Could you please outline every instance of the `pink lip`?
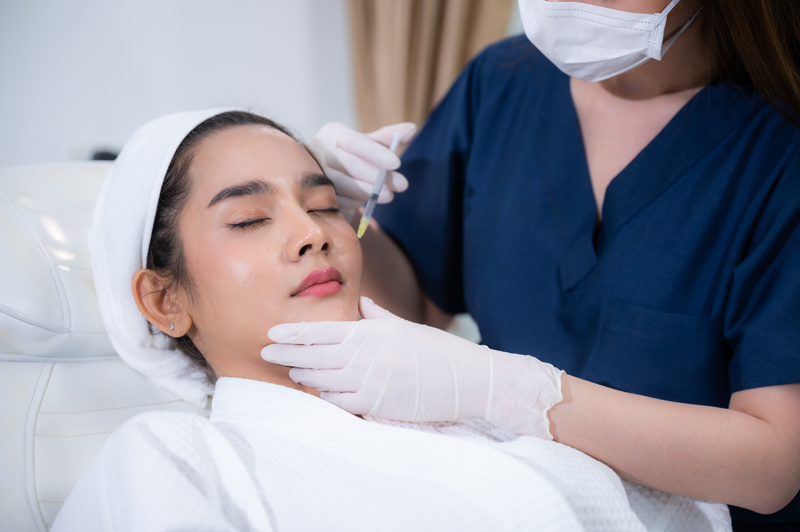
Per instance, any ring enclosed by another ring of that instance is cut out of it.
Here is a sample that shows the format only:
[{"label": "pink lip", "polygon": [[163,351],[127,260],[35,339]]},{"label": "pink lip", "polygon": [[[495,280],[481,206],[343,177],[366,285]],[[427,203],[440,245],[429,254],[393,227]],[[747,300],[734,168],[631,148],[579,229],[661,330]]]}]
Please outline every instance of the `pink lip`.
[{"label": "pink lip", "polygon": [[341,286],[343,279],[339,271],[334,266],[329,266],[328,268],[315,270],[308,275],[297,287],[291,297],[302,296],[321,297],[337,293],[341,290]]}]

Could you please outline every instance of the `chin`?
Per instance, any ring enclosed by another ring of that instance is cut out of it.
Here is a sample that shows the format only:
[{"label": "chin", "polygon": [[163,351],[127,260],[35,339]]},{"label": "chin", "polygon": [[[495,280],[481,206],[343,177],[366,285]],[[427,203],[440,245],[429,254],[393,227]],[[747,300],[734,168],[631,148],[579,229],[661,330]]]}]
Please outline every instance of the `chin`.
[{"label": "chin", "polygon": [[327,297],[325,298],[308,298],[298,302],[301,308],[297,308],[291,314],[293,320],[287,312],[285,322],[289,322],[294,321],[299,322],[304,321],[308,322],[327,321],[358,321],[359,315],[358,298],[348,297]]}]

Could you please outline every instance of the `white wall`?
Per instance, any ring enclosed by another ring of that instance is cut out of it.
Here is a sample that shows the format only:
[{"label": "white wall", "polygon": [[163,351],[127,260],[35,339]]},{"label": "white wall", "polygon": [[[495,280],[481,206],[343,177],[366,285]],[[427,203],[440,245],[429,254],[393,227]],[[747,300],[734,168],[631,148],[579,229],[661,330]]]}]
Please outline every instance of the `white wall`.
[{"label": "white wall", "polygon": [[326,121],[338,120],[354,127],[356,123],[345,0],[0,0],[0,167],[86,158],[97,147],[120,148],[137,127],[153,118],[176,111],[231,105],[251,107],[309,137]]}]

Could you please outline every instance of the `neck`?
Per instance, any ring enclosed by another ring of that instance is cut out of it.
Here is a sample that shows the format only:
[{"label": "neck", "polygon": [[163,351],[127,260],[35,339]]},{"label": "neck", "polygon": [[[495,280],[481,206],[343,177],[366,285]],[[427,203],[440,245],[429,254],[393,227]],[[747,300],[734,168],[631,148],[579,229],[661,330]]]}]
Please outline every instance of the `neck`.
[{"label": "neck", "polygon": [[[613,96],[628,100],[646,100],[677,93],[696,90],[708,84],[712,74],[708,60],[708,55],[703,40],[701,19],[704,13],[700,13],[694,21],[676,40],[660,61],[651,60],[632,70],[597,83],[601,87]],[[665,41],[676,34],[696,13],[696,5],[691,2],[680,2],[669,15],[665,32]]]},{"label": "neck", "polygon": [[320,391],[295,383],[289,376],[290,367],[282,366],[265,361],[259,356],[237,356],[221,360],[210,361],[215,372],[218,377],[230,377],[261,381],[288,387],[319,397]]}]

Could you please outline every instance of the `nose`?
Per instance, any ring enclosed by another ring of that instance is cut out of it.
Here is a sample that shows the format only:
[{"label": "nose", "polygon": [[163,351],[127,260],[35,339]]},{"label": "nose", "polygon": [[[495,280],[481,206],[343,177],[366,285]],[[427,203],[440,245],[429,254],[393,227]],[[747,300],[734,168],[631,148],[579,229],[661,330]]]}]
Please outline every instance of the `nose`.
[{"label": "nose", "polygon": [[289,235],[286,248],[287,256],[290,261],[297,262],[315,254],[321,253],[326,254],[331,250],[333,243],[331,237],[322,225],[311,215],[300,209],[288,220],[290,224]]}]

